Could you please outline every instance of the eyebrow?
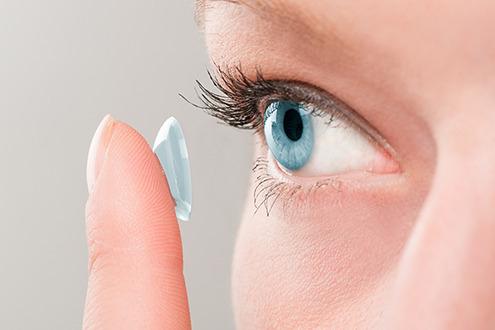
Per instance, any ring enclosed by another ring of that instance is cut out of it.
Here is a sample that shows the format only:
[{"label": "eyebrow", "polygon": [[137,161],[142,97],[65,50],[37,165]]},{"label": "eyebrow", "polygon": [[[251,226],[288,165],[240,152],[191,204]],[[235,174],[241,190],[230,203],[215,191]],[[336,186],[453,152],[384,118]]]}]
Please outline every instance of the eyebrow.
[{"label": "eyebrow", "polygon": [[[263,18],[269,19],[273,22],[278,23],[285,28],[289,25],[294,29],[309,32],[300,34],[307,37],[311,36],[315,38],[319,37],[321,41],[328,41],[329,38],[342,44],[342,42],[332,30],[330,31],[323,29],[315,23],[319,21],[315,14],[307,10],[301,10],[294,5],[290,5],[290,1],[278,0],[196,0],[194,15],[196,23],[201,31],[204,31],[205,17],[205,13],[209,10],[212,3],[228,3],[246,7],[250,9],[255,13]],[[327,24],[328,22],[327,18],[324,17]]]}]

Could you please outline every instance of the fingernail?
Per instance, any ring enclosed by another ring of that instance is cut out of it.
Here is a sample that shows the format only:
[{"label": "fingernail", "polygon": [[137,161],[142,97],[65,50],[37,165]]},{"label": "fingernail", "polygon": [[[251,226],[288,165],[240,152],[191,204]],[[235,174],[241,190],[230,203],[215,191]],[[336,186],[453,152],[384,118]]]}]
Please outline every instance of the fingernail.
[{"label": "fingernail", "polygon": [[110,115],[106,115],[99,125],[95,133],[91,142],[88,155],[87,168],[87,181],[88,189],[90,193],[92,192],[102,166],[107,152],[108,147],[112,134],[113,128],[115,121]]},{"label": "fingernail", "polygon": [[160,129],[155,140],[153,150],[157,156],[165,173],[172,196],[174,198],[176,205],[175,209],[177,218],[185,221],[189,220],[191,211],[192,197],[192,192],[190,170],[189,159],[186,145],[184,135],[179,123],[174,117],[170,117],[164,123]]}]

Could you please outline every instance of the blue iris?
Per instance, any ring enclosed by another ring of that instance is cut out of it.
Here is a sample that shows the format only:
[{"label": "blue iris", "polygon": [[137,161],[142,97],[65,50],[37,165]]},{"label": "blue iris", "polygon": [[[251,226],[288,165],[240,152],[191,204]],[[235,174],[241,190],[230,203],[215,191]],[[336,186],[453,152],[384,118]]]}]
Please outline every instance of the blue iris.
[{"label": "blue iris", "polygon": [[269,149],[277,161],[285,168],[292,171],[300,169],[308,162],[312,153],[314,141],[313,127],[310,113],[303,104],[289,101],[274,101],[266,108],[264,118],[264,132]]}]

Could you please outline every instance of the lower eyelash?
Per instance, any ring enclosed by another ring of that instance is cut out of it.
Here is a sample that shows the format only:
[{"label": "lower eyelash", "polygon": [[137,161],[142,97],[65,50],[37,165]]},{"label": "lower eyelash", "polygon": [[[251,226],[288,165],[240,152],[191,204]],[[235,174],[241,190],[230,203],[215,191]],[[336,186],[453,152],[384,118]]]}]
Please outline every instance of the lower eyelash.
[{"label": "lower eyelash", "polygon": [[255,186],[253,192],[255,215],[263,207],[268,217],[277,202],[283,202],[282,208],[285,212],[289,204],[295,210],[307,205],[308,200],[320,189],[329,186],[339,192],[341,191],[341,181],[334,179],[326,179],[317,181],[310,186],[306,187],[302,185],[291,182],[282,181],[272,176],[268,171],[269,160],[265,157],[261,156],[256,159],[252,168],[255,178]]},{"label": "lower eyelash", "polygon": [[268,160],[264,157],[258,157],[254,163],[252,168],[255,178],[255,187],[253,191],[254,205],[255,210],[254,213],[255,215],[263,205],[267,216],[269,216],[275,204],[283,194],[284,196],[284,203],[289,203],[296,193],[302,191],[302,185],[296,185],[291,188],[291,184],[284,182],[278,180],[268,173]]}]

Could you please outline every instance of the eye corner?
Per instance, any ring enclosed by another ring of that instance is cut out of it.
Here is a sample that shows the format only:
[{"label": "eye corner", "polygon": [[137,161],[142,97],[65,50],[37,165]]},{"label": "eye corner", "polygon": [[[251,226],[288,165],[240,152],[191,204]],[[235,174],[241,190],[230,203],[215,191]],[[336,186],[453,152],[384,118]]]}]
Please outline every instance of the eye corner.
[{"label": "eye corner", "polygon": [[378,150],[377,155],[374,159],[369,169],[368,170],[370,173],[387,175],[385,174],[399,174],[403,173],[403,169],[401,165],[401,162],[397,159],[395,150],[392,149],[390,145],[387,144],[387,148],[381,145],[377,146]]}]

